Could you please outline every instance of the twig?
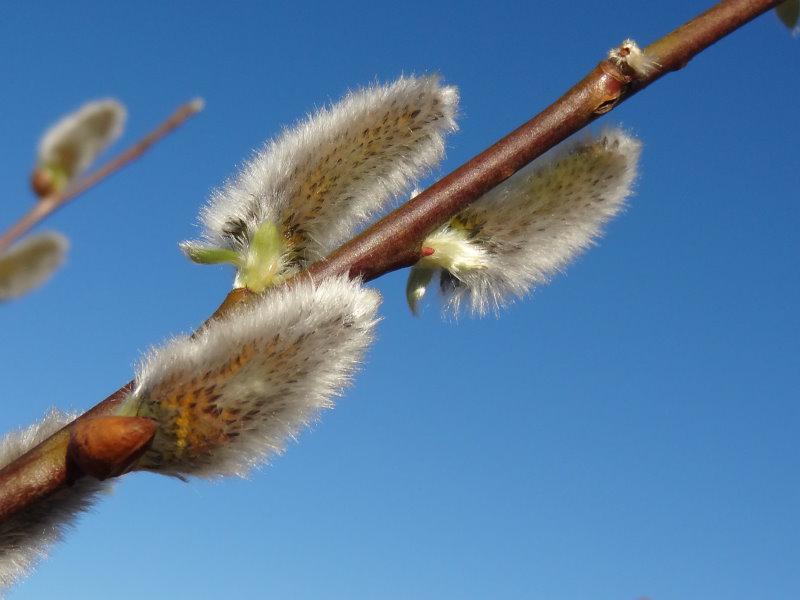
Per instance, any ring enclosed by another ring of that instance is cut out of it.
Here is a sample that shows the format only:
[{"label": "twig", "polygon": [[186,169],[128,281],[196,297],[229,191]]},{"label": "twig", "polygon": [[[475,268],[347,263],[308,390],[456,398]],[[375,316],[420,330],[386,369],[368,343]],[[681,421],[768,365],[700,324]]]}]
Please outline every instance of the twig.
[{"label": "twig", "polygon": [[[647,75],[638,76],[604,59],[586,77],[540,114],[450,174],[297,277],[322,278],[344,273],[370,280],[390,271],[415,263],[420,256],[422,240],[432,231],[479,197],[531,161],[668,72],[680,69],[696,54],[761,14],[775,7],[782,0],[725,0],[644,50],[660,65],[656,71]],[[132,387],[130,382],[48,440],[0,471],[0,520],[51,494],[79,474],[69,473],[68,465],[75,463],[68,455],[69,432],[86,419],[111,413]],[[254,295],[244,290],[235,290],[228,295],[212,317],[223,315],[234,306],[248,301]]]},{"label": "twig", "polygon": [[729,0],[720,3],[645,49],[645,53],[659,65],[648,75],[634,76],[623,72],[608,60],[602,61],[581,81],[538,115],[433,185],[310,268],[307,275],[316,279],[344,273],[370,280],[387,272],[412,265],[421,259],[421,242],[434,230],[479,197],[502,182],[528,163],[612,109],[621,102],[669,72],[683,68],[695,55],[764,12],[779,4],[781,0]]},{"label": "twig", "polygon": [[196,99],[179,107],[175,112],[156,128],[135,144],[98,169],[80,178],[61,192],[57,192],[40,199],[20,220],[0,236],[0,253],[9,248],[15,241],[48,216],[64,205],[133,161],[137,160],[154,144],[177,128],[203,108],[203,100]]}]

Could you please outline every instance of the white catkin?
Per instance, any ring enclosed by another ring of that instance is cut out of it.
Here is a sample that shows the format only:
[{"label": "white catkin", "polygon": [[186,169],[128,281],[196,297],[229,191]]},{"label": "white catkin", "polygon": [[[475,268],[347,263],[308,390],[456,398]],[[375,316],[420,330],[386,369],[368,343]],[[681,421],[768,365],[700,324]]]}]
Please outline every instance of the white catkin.
[{"label": "white catkin", "polygon": [[135,414],[155,419],[159,425],[153,444],[135,468],[179,476],[215,477],[225,475],[243,475],[283,450],[287,441],[316,419],[321,409],[333,407],[332,397],[341,393],[348,384],[373,337],[379,294],[343,277],[314,284],[308,282],[277,288],[253,303],[211,323],[196,336],[179,337],[150,353],[137,372],[135,389],[123,404],[119,414]]},{"label": "white catkin", "polygon": [[[444,228],[460,234],[464,244],[478,246],[485,257],[476,269],[441,270],[441,287],[446,299],[446,307],[456,313],[467,304],[474,315],[496,311],[515,298],[522,297],[533,285],[545,283],[599,236],[603,224],[617,214],[630,194],[636,177],[640,143],[620,130],[610,130],[596,138],[568,144],[522,170],[485,195],[454,218]],[[464,264],[474,259],[475,253],[464,251]],[[437,233],[430,237],[435,246]],[[436,259],[435,253],[428,263]]]},{"label": "white catkin", "polygon": [[42,166],[54,166],[63,170],[68,177],[74,177],[87,169],[101,152],[122,134],[126,118],[126,108],[116,99],[102,99],[89,102],[60,120],[47,130],[40,142],[38,154],[38,164]]},{"label": "white catkin", "polygon": [[258,226],[268,220],[278,226],[287,241],[287,270],[294,271],[328,254],[384,208],[388,201],[408,192],[409,188],[443,158],[445,135],[456,129],[455,118],[459,95],[455,87],[443,86],[437,76],[401,77],[391,84],[371,86],[351,92],[339,102],[308,117],[270,142],[248,162],[236,177],[214,193],[201,214],[206,244],[244,251]]},{"label": "white catkin", "polygon": [[[74,523],[79,514],[90,509],[97,499],[100,492],[110,490],[110,483],[99,481],[90,477],[83,477],[71,486],[62,489],[51,496],[32,505],[0,524],[0,591],[21,579],[42,559],[46,557],[50,547],[62,539],[65,533]],[[40,422],[19,431],[7,434],[0,442],[0,469],[49,437],[72,420],[74,416],[52,410]]]},{"label": "white catkin", "polygon": [[47,281],[62,264],[69,245],[67,238],[60,234],[53,232],[43,232],[28,237],[0,256],[0,301],[9,300],[23,295]]}]

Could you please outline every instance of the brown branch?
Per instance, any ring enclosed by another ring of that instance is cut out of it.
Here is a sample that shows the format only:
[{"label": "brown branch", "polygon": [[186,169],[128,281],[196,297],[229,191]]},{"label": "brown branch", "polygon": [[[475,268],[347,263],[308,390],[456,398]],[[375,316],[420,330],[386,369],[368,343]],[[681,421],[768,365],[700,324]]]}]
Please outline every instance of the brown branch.
[{"label": "brown branch", "polygon": [[[318,279],[344,273],[370,280],[390,271],[413,264],[419,259],[423,238],[472,202],[534,159],[668,72],[680,69],[697,53],[778,4],[782,0],[726,0],[645,49],[659,64],[659,68],[647,76],[639,76],[604,59],[586,77],[540,114],[453,172],[298,276]],[[69,481],[68,465],[75,463],[68,455],[69,432],[88,418],[109,414],[132,388],[129,383],[49,439],[0,471],[0,520],[52,493]],[[238,304],[248,301],[254,295],[244,290],[233,290],[213,315],[222,315]]]},{"label": "brown branch", "polygon": [[48,216],[89,189],[140,157],[155,143],[176,129],[203,108],[203,102],[197,99],[183,105],[156,128],[132,146],[98,169],[79,179],[62,191],[51,194],[42,198],[15,224],[0,236],[0,254],[7,249],[19,238]]},{"label": "brown branch", "polygon": [[581,81],[538,115],[424,191],[308,270],[309,277],[320,278],[345,273],[371,280],[387,272],[414,264],[419,261],[422,241],[435,229],[479,197],[512,175],[521,168],[629,97],[669,72],[681,69],[698,53],[761,14],[779,4],[781,0],[728,0],[721,3],[644,49],[660,66],[647,76],[636,77],[622,71],[608,60],[602,61]]}]

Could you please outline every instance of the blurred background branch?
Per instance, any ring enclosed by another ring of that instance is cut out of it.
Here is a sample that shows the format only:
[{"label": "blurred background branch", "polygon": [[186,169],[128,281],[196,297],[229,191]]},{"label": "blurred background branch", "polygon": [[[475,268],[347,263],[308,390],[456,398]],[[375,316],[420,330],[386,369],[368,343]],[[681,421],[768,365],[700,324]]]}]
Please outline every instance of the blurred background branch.
[{"label": "blurred background branch", "polygon": [[18,221],[0,236],[0,253],[5,252],[18,239],[54,212],[86,191],[142,156],[157,142],[174,131],[203,108],[203,100],[195,99],[181,106],[162,123],[136,143],[98,169],[69,183],[63,190],[57,190],[40,198],[36,204]]}]

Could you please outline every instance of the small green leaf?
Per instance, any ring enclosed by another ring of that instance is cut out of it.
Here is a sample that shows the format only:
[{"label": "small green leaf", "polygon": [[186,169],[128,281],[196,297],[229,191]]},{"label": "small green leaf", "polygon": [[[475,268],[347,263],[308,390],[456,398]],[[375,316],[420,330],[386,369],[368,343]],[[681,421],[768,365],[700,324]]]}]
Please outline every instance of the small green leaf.
[{"label": "small green leaf", "polygon": [[794,30],[797,28],[800,21],[800,0],[787,0],[775,8],[776,12],[781,20],[790,30]]},{"label": "small green leaf", "polygon": [[240,262],[240,256],[234,251],[226,248],[210,247],[196,245],[190,242],[183,242],[180,246],[181,250],[193,261],[200,264],[217,264],[228,263],[238,266]]},{"label": "small green leaf", "polygon": [[418,304],[425,294],[428,286],[437,269],[433,267],[423,266],[418,263],[410,269],[406,290],[406,295],[408,304],[411,311],[414,316],[418,316]]}]

